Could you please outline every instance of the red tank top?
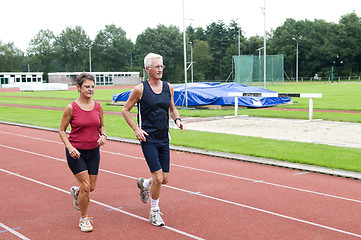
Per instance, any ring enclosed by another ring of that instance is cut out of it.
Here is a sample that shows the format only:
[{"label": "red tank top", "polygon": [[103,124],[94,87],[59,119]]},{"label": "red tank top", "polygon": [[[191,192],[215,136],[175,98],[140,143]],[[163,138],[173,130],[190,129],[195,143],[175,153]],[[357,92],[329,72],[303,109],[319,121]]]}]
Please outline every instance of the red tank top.
[{"label": "red tank top", "polygon": [[72,102],[72,118],[70,122],[71,127],[71,131],[69,135],[69,141],[74,147],[78,149],[87,150],[95,148],[100,145],[96,142],[99,138],[100,126],[100,104],[94,101],[94,108],[90,111],[86,111],[80,108],[76,102]]}]

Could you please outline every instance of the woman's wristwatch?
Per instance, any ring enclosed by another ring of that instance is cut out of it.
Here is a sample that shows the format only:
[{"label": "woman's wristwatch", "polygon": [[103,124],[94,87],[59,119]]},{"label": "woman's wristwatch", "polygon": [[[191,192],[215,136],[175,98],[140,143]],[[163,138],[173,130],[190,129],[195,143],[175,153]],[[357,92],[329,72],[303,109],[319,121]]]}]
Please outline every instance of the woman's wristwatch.
[{"label": "woman's wristwatch", "polygon": [[176,118],[174,121],[175,125],[176,123],[177,119],[178,120],[182,122],[181,118]]},{"label": "woman's wristwatch", "polygon": [[106,137],[107,140],[108,136],[104,133],[102,135]]}]

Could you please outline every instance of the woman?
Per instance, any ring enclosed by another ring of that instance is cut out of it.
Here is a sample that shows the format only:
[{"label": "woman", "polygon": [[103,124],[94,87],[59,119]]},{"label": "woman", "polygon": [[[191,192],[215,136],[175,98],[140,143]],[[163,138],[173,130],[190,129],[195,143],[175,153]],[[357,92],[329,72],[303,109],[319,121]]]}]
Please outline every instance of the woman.
[{"label": "woman", "polygon": [[[82,232],[87,232],[93,231],[92,221],[88,215],[88,207],[90,200],[90,192],[94,191],[98,172],[100,160],[99,146],[105,144],[107,137],[104,124],[103,111],[102,106],[97,102],[90,99],[94,96],[95,80],[93,75],[87,73],[82,73],[77,78],[77,89],[79,93],[79,98],[67,106],[63,115],[59,130],[60,137],[66,148],[66,154],[68,165],[77,180],[79,187],[73,186],[70,191],[73,198],[74,207],[81,212],[81,217],[79,221],[79,226]],[[69,124],[71,125],[71,131],[68,138],[65,132]]]}]

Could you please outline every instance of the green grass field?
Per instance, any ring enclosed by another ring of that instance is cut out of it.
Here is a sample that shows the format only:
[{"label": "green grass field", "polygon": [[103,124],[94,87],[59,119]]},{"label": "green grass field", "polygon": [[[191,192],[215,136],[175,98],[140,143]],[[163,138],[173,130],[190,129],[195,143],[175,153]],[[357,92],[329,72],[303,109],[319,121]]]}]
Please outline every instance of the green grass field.
[{"label": "green grass field", "polygon": [[[172,136],[172,144],[203,149],[209,151],[217,151],[234,153],[300,163],[361,172],[361,149],[329,146],[318,144],[301,143],[231,135],[226,134],[208,133],[188,130],[181,134],[176,129],[170,129]],[[361,84],[314,84],[275,85],[267,86],[268,89],[284,93],[323,93],[323,99],[314,99],[314,109],[350,110],[361,111],[359,104],[361,100]],[[17,104],[21,105],[55,107],[63,108],[79,95],[76,91],[53,91],[48,92],[0,92],[0,104]],[[58,128],[62,115],[62,111],[58,111],[13,107],[0,106],[0,120],[23,123],[54,128]],[[286,118],[308,119],[308,112],[287,111],[263,109],[239,109],[239,114],[252,116]],[[108,135],[135,139],[133,132],[121,116],[105,115],[105,122]],[[314,118],[337,121],[361,122],[361,114],[343,113],[334,113],[314,112]],[[234,115],[234,109],[226,110],[201,110],[179,109],[181,116],[204,117]],[[113,94],[127,90],[113,89],[105,90],[97,89],[93,100],[102,100],[111,101]],[[295,104],[283,106],[289,108],[308,108],[308,99],[300,99],[294,98]],[[121,107],[102,102],[105,111],[121,111]],[[18,98],[20,97],[32,97],[30,98]]]}]

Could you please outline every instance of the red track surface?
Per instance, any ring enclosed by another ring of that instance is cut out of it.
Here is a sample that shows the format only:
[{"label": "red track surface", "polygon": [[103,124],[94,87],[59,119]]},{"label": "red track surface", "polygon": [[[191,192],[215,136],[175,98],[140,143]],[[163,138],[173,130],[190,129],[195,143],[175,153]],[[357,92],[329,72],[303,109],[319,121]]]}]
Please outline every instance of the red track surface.
[{"label": "red track surface", "polygon": [[141,203],[135,179],[140,176],[149,177],[149,172],[138,145],[129,144],[109,141],[101,150],[101,166],[96,189],[91,195],[92,201],[88,210],[94,221],[94,232],[82,234],[77,225],[80,213],[73,208],[69,188],[76,183],[65,161],[64,147],[56,133],[52,132],[0,124],[0,190],[2,194],[0,198],[0,239],[17,239],[21,238],[38,239],[189,239],[193,238],[214,239],[356,239],[361,238],[360,212],[361,208],[361,181],[311,173],[298,172],[294,170],[187,153],[172,151],[171,156],[172,161],[170,182],[162,190],[160,205],[167,226],[162,228],[154,227],[147,221],[150,205]]}]

